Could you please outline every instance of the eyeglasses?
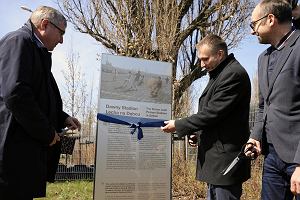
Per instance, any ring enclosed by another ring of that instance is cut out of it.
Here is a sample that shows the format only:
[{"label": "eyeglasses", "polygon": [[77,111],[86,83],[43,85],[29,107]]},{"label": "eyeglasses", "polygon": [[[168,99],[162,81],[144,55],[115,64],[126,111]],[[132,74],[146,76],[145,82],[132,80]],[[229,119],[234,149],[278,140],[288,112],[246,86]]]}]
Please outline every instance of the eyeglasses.
[{"label": "eyeglasses", "polygon": [[251,29],[254,30],[256,23],[265,18],[268,17],[269,14],[268,14],[264,16],[255,21],[252,21],[250,24]]},{"label": "eyeglasses", "polygon": [[49,20],[49,21],[53,26],[59,30],[61,35],[63,36],[65,33],[65,31],[60,28],[55,24]]}]

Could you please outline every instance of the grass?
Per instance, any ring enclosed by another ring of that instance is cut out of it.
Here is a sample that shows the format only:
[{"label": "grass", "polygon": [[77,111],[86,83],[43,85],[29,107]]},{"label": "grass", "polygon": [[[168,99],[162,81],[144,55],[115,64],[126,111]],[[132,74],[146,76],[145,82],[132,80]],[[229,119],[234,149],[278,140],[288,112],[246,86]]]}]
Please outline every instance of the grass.
[{"label": "grass", "polygon": [[253,200],[257,200],[261,199],[260,195],[261,191],[262,175],[263,158],[261,155],[259,158],[254,161],[253,161],[252,165],[251,174],[251,178],[243,184],[243,194],[241,198],[241,199],[245,200],[249,200],[249,199]]},{"label": "grass", "polygon": [[47,185],[47,197],[45,198],[37,198],[34,200],[92,200],[93,198],[93,181],[67,181],[65,182],[61,182],[51,183]]},{"label": "grass", "polygon": [[173,156],[172,175],[172,193],[173,199],[195,199],[204,198],[206,195],[206,184],[195,180],[196,169],[195,164],[193,161],[186,161],[177,153],[176,152]]}]

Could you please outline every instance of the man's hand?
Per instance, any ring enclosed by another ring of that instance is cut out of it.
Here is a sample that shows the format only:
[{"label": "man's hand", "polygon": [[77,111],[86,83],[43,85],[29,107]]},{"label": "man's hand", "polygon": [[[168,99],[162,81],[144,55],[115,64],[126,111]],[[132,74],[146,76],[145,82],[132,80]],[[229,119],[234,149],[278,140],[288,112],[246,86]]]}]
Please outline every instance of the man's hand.
[{"label": "man's hand", "polygon": [[65,124],[69,129],[73,130],[78,129],[79,132],[81,128],[81,124],[76,118],[72,117],[69,116],[65,121]]},{"label": "man's hand", "polygon": [[[252,143],[247,145],[246,145],[245,149],[251,148],[253,148],[251,151],[249,151],[245,152],[245,155],[250,157],[254,158],[260,155],[261,153],[261,147],[260,142],[254,139],[250,138],[247,143]],[[253,147],[252,146],[252,145],[253,144]]]},{"label": "man's hand", "polygon": [[59,137],[58,133],[55,132],[55,136],[53,140],[49,145],[49,146],[53,146],[55,144],[59,141],[60,141],[60,135]]},{"label": "man's hand", "polygon": [[166,124],[164,127],[161,127],[161,130],[167,133],[171,133],[176,131],[175,124],[175,120],[171,120],[163,122]]},{"label": "man's hand", "polygon": [[296,167],[294,172],[293,173],[291,177],[290,189],[291,191],[294,195],[299,194],[300,194],[300,166],[299,166],[297,167]]}]

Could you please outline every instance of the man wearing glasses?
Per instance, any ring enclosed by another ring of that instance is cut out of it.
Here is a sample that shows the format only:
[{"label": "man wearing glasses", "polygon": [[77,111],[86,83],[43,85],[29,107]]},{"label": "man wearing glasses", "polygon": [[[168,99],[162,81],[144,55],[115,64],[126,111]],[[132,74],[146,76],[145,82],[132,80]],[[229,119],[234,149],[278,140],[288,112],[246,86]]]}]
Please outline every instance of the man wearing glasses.
[{"label": "man wearing glasses", "polygon": [[300,97],[300,30],[295,30],[292,26],[292,9],[289,2],[279,0],[262,0],[255,8],[252,14],[252,21],[250,25],[252,29],[251,34],[258,37],[259,43],[272,45],[262,53],[258,59],[259,106],[255,125],[248,141],[254,143],[258,153],[263,153],[265,157],[263,169],[262,188],[262,200],[268,200],[273,199],[279,200],[288,199],[292,200],[295,194],[296,199],[300,199]]},{"label": "man wearing glasses", "polygon": [[76,129],[80,130],[80,123],[76,118],[71,117],[62,110],[62,102],[60,94],[54,78],[51,71],[51,53],[58,43],[63,43],[63,35],[65,31],[67,23],[63,15],[56,10],[50,7],[43,6],[35,10],[26,24],[21,28],[4,36],[0,41],[0,200],[27,200],[39,197],[44,197],[46,193],[46,181],[53,181],[60,155],[60,138],[58,134],[62,128],[67,127],[73,130]]}]

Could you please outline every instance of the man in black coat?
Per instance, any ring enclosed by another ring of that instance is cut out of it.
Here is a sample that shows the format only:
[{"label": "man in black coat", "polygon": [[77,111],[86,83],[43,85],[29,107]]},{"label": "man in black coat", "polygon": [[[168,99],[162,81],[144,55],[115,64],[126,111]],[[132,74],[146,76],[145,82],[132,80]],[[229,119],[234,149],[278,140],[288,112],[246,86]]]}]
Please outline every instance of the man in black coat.
[{"label": "man in black coat", "polygon": [[261,44],[271,44],[259,57],[258,62],[258,74],[259,96],[258,113],[256,117],[256,122],[250,137],[250,142],[254,143],[258,153],[262,152],[265,156],[264,162],[262,184],[262,200],[272,199],[281,200],[293,199],[296,194],[296,199],[300,199],[300,75],[300,31],[292,27],[292,10],[290,4],[285,1],[279,0],[263,0],[253,9],[251,20],[252,34],[256,36]]},{"label": "man in black coat", "polygon": [[80,129],[80,124],[78,120],[66,114],[62,109],[62,102],[59,91],[54,78],[51,72],[51,52],[58,43],[63,43],[63,36],[66,26],[66,20],[61,13],[50,7],[42,6],[33,12],[27,23],[21,28],[4,36],[0,41],[0,199],[7,200],[26,200],[45,196],[46,186],[46,181],[53,181],[60,154],[60,145],[58,133],[66,126],[72,129]]},{"label": "man in black coat", "polygon": [[227,200],[228,199],[240,199],[242,191],[242,183],[250,177],[250,163],[246,160],[227,174],[223,176],[222,172],[233,160],[239,153],[244,143],[246,143],[249,136],[249,127],[248,123],[249,115],[249,108],[251,92],[251,84],[247,73],[245,70],[235,58],[233,54],[228,55],[226,43],[218,36],[214,35],[208,35],[197,44],[198,56],[201,62],[201,66],[207,69],[210,77],[209,82],[202,94],[199,100],[198,112],[188,117],[176,120],[165,121],[166,125],[161,128],[164,132],[175,132],[180,136],[191,135],[197,131],[198,145],[197,170],[197,179],[208,183],[208,192],[207,199]]}]

